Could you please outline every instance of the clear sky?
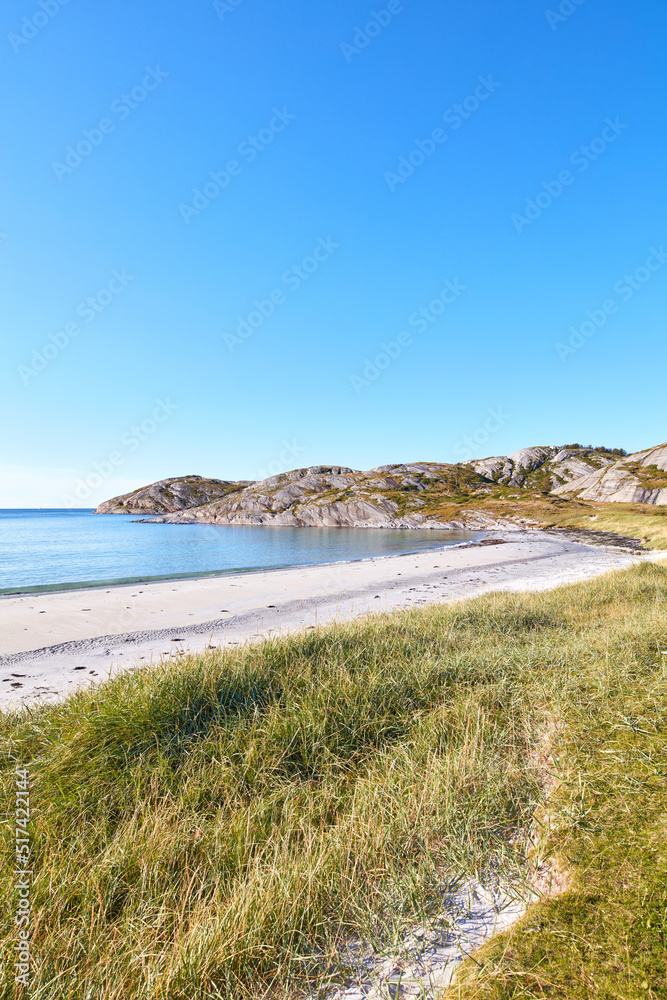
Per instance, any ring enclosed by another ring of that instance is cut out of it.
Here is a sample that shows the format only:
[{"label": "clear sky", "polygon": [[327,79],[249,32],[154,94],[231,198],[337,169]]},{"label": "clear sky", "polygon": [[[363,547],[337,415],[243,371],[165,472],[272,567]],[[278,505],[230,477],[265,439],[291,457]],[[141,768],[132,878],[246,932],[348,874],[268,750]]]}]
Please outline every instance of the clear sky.
[{"label": "clear sky", "polygon": [[360,468],[408,460],[450,461],[509,452],[530,445],[580,442],[637,449],[666,440],[665,396],[667,252],[665,177],[667,11],[662,0],[377,0],[289,0],[84,3],[80,0],[4,0],[0,36],[3,153],[0,219],[2,448],[0,454],[0,506],[85,506],[157,479],[184,474],[253,479],[303,465],[340,464]]}]

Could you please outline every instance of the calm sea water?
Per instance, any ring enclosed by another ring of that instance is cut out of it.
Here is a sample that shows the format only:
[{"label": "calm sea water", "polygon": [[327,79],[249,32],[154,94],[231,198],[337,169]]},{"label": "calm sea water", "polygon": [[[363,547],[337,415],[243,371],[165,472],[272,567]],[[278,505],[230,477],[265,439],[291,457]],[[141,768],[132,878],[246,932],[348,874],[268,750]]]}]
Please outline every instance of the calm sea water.
[{"label": "calm sea water", "polygon": [[21,510],[0,510],[0,592],[81,584],[132,582],[334,562],[372,558],[444,547],[476,537],[472,532],[407,531],[376,529],[339,529],[140,524],[125,515],[97,515],[85,510]]}]

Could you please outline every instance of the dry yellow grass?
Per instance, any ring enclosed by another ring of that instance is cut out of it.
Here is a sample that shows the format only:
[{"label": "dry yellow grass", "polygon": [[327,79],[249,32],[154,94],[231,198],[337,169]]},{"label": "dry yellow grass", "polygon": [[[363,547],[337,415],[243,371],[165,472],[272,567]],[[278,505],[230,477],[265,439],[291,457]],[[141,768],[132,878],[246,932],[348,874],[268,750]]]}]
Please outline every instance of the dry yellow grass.
[{"label": "dry yellow grass", "polygon": [[[3,796],[10,803],[16,763],[31,769],[33,887],[32,986],[15,988],[10,965],[3,966],[0,996],[57,1000],[223,1000],[295,999],[341,978],[335,955],[342,939],[355,932],[387,947],[413,921],[429,920],[451,879],[489,872],[529,873],[533,816],[544,800],[544,770],[537,758],[551,719],[561,720],[555,745],[562,788],[557,805],[561,821],[550,849],[565,854],[580,887],[596,866],[596,891],[615,913],[638,913],[643,891],[654,892],[641,867],[627,891],[619,889],[616,867],[603,868],[590,826],[591,802],[616,850],[651,851],[654,809],[665,806],[664,781],[649,804],[641,767],[658,767],[665,714],[665,665],[659,654],[667,645],[667,570],[646,565],[598,580],[538,595],[494,595],[460,604],[374,617],[230,653],[211,652],[172,666],[125,676],[62,703],[0,720]],[[603,953],[584,952],[581,961],[606,962],[611,977],[624,948],[650,987],[661,973],[654,949],[646,952],[611,919]],[[5,828],[1,918],[5,942],[11,944],[15,931],[10,830]],[[589,932],[580,903],[568,910],[569,892],[552,919],[553,934]],[[615,799],[619,770],[590,769],[613,746],[638,769],[621,768],[623,797]],[[506,990],[489,996],[549,995],[516,992],[497,957],[489,975]],[[647,810],[627,813],[633,795],[640,794]],[[481,979],[466,996],[486,996]]]}]

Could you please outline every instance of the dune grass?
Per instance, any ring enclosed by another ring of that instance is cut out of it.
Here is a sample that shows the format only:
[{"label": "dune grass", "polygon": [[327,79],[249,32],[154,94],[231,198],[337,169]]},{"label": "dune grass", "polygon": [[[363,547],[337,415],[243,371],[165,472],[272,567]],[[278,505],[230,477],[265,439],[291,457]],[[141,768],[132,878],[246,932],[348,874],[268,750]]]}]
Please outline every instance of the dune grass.
[{"label": "dune grass", "polygon": [[646,549],[661,550],[667,549],[667,507],[642,504],[607,504],[590,505],[589,513],[584,515],[566,514],[559,519],[558,524],[611,532],[641,540]]},{"label": "dune grass", "polygon": [[[477,509],[512,519],[529,518],[534,525],[545,528],[554,527],[570,527],[595,531],[604,531],[640,540],[644,548],[650,550],[667,550],[667,506],[594,502],[587,502],[545,494],[541,496],[529,492],[518,497],[515,489],[513,496],[508,496],[510,490],[503,488],[502,499],[494,498],[478,501],[466,508],[472,512]],[[446,512],[449,518],[456,514],[453,510]]]},{"label": "dune grass", "polygon": [[[15,765],[31,768],[34,962],[29,990],[14,985],[11,966],[3,965],[0,996],[64,1000],[252,1000],[325,995],[330,983],[340,981],[336,949],[353,932],[388,948],[408,926],[438,910],[444,888],[465,875],[529,876],[537,844],[570,868],[573,888],[558,900],[542,903],[460,988],[462,996],[580,996],[556,976],[585,977],[602,963],[620,983],[648,983],[639,994],[624,985],[602,996],[664,996],[664,923],[644,949],[640,923],[658,919],[662,903],[653,870],[664,872],[664,754],[667,629],[667,570],[647,566],[540,595],[493,595],[467,602],[372,617],[233,652],[213,651],[152,670],[137,671],[50,707],[0,718],[3,796],[11,804]],[[2,932],[6,943],[14,939],[11,838],[3,827]],[[562,783],[547,805],[544,794],[555,768]],[[595,899],[608,916],[595,928]],[[576,937],[601,943],[599,949],[574,942]]]},{"label": "dune grass", "polygon": [[536,904],[523,921],[476,954],[442,1000],[508,1000],[521,997],[614,998],[667,998],[667,592],[664,585],[665,571],[644,566],[621,575],[625,601],[616,586],[604,588],[600,596],[605,605],[600,624],[608,636],[608,649],[590,650],[590,661],[597,661],[598,687],[582,685],[580,696],[569,698],[562,717],[568,722],[558,749],[556,768],[562,784],[535,816],[543,854],[557,858],[560,869],[568,873],[568,890],[558,897]]}]

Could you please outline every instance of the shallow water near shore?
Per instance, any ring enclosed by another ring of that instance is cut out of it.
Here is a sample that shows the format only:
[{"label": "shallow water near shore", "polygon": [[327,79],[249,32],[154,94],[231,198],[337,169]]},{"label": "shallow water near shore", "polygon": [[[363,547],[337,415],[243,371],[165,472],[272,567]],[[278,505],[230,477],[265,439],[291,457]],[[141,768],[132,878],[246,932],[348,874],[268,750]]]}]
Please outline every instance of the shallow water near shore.
[{"label": "shallow water near shore", "polygon": [[463,531],[409,531],[378,529],[251,527],[204,525],[142,524],[125,515],[94,515],[91,510],[46,509],[36,510],[0,510],[0,593],[30,592],[35,589],[63,589],[77,585],[95,585],[189,577],[378,558],[440,548],[479,538],[479,533]]}]

